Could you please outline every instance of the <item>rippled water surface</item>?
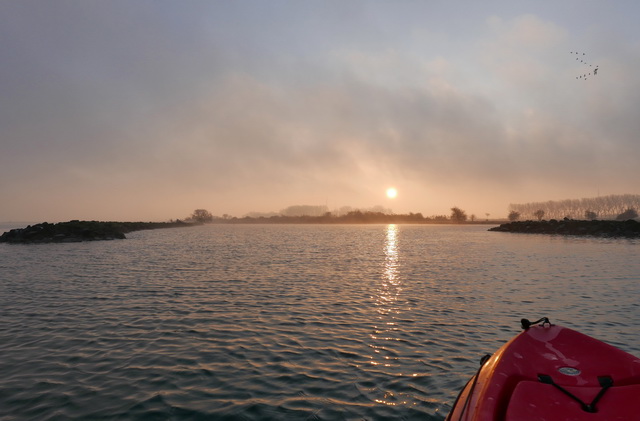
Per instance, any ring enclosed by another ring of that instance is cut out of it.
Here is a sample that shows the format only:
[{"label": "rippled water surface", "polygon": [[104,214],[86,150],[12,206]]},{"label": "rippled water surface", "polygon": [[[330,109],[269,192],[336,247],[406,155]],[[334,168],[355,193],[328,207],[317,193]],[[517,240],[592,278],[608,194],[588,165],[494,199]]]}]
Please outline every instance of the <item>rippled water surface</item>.
[{"label": "rippled water surface", "polygon": [[214,225],[130,233],[127,240],[86,243],[0,246],[0,419],[15,420],[174,420],[207,419],[360,420],[364,419],[443,420],[459,389],[476,369],[479,357],[494,350],[519,331],[519,318],[545,316],[640,356],[640,332],[635,322],[640,316],[640,243],[636,240],[585,239],[487,232],[488,226],[424,226],[402,225],[339,226],[293,225]]}]

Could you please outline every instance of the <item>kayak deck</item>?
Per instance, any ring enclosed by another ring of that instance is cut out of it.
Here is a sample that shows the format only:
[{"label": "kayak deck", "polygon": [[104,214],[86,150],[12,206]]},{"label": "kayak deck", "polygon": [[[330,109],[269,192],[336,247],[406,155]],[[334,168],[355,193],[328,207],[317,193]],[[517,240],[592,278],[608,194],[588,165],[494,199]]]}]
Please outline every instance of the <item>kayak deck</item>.
[{"label": "kayak deck", "polygon": [[[597,412],[591,413],[584,411],[579,403],[566,395],[553,386],[531,381],[523,381],[516,386],[506,412],[505,421],[544,420],[563,420],[570,421],[574,420],[615,421],[613,420],[626,421],[640,418],[640,384],[612,387],[604,393],[596,406]],[[601,391],[601,387],[567,387],[566,389],[584,402],[591,402]]]},{"label": "kayak deck", "polygon": [[640,419],[640,359],[617,348],[573,330],[555,325],[545,324],[530,327],[509,341],[487,360],[474,378],[465,386],[447,419],[451,421],[556,421],[578,421],[625,420]]}]

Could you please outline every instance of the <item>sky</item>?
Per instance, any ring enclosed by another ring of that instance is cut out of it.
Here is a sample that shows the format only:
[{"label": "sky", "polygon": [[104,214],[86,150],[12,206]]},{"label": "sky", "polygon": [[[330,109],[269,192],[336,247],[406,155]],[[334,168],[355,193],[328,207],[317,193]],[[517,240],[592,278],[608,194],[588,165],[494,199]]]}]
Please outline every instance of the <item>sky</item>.
[{"label": "sky", "polygon": [[[587,0],[418,1],[310,0],[171,1],[165,0],[63,0],[57,1],[3,0],[0,7],[0,221],[137,220],[159,221],[187,217],[194,209],[205,208],[215,215],[242,216],[250,212],[275,212],[294,205],[365,208],[381,206],[402,214],[449,215],[454,205],[479,218],[507,217],[509,204],[639,193],[640,149],[640,1],[626,0],[610,2]],[[398,196],[390,200],[385,193],[389,187],[396,187]],[[598,66],[598,76],[578,77]]]}]

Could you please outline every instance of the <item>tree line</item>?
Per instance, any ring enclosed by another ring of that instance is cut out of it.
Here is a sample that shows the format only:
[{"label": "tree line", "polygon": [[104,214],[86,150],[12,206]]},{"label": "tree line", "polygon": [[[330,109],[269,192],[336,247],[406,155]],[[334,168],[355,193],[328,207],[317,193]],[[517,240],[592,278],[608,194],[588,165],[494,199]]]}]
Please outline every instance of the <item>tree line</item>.
[{"label": "tree line", "polygon": [[637,211],[640,207],[640,195],[626,194],[622,195],[615,195],[601,196],[593,198],[573,199],[569,199],[558,201],[536,202],[509,205],[509,220],[526,219],[560,219],[564,218],[577,219],[612,219],[616,218],[625,219],[630,219],[638,216]]},{"label": "tree line", "polygon": [[475,215],[468,217],[465,211],[457,207],[452,207],[450,216],[440,215],[425,217],[420,213],[394,214],[389,212],[366,210],[352,210],[345,213],[339,213],[325,212],[321,215],[295,214],[291,213],[266,216],[246,216],[239,218],[225,215],[221,217],[215,216],[205,209],[196,209],[185,221],[196,223],[464,223],[469,219],[474,223]]}]

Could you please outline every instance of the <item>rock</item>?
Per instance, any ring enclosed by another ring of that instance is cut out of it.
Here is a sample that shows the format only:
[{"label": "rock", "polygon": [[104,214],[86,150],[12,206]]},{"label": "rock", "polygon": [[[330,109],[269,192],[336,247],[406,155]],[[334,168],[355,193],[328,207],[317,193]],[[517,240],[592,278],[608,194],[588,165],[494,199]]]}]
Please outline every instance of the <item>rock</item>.
[{"label": "rock", "polygon": [[524,233],[533,233],[582,236],[611,237],[640,238],[640,222],[633,220],[622,221],[602,220],[574,220],[566,218],[560,221],[554,219],[547,221],[519,221],[503,224],[497,227],[490,228],[489,231]]},{"label": "rock", "polygon": [[52,224],[46,222],[18,229],[13,229],[0,235],[0,242],[13,243],[61,243],[104,240],[125,239],[125,233],[135,231],[149,229],[193,226],[194,225],[182,222],[169,223],[139,222],[106,222],[74,220],[67,222]]}]

